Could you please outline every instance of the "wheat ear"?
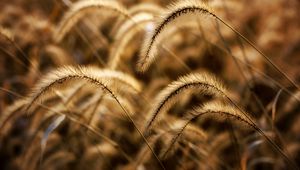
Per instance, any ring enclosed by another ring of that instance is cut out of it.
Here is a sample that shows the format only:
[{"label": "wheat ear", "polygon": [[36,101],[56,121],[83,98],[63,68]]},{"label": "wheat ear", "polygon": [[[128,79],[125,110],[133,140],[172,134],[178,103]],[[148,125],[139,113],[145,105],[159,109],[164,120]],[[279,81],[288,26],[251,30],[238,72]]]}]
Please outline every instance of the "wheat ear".
[{"label": "wheat ear", "polygon": [[[164,167],[160,160],[153,150],[145,137],[139,129],[138,127],[128,112],[125,108],[121,103],[113,89],[109,86],[107,84],[113,79],[106,79],[102,77],[97,77],[98,74],[94,74],[98,72],[94,72],[91,68],[81,67],[77,68],[75,67],[68,67],[60,69],[48,74],[36,87],[36,90],[29,99],[29,103],[27,107],[26,112],[30,109],[33,104],[46,92],[57,85],[67,84],[66,83],[67,81],[74,80],[78,80],[85,81],[94,85],[95,85],[100,88],[106,92],[114,99],[124,112],[126,117],[130,120],[133,124],[135,128],[141,136],[157,160],[162,168],[164,169]],[[123,86],[122,82],[117,84],[119,86]]]},{"label": "wheat ear", "polygon": [[181,16],[192,14],[196,15],[199,14],[205,16],[209,16],[214,18],[222,23],[249,44],[253,48],[271,65],[280,73],[295,87],[300,90],[297,84],[285,73],[276,65],[271,61],[271,59],[260,50],[249,40],[239,32],[232,26],[216,15],[213,10],[204,3],[194,0],[182,0],[184,1],[179,1],[170,7],[158,22],[154,31],[150,32],[146,38],[143,47],[141,51],[141,56],[137,66],[141,72],[146,71],[153,62],[155,60],[155,56],[153,52],[154,47],[157,46],[157,39],[166,26],[170,24],[173,21]]},{"label": "wheat ear", "polygon": [[206,5],[197,1],[185,0],[174,4],[168,7],[168,8],[162,15],[160,19],[158,19],[157,23],[154,30],[152,31],[147,33],[141,50],[140,59],[137,66],[139,71],[143,71],[142,72],[146,71],[155,59],[154,49],[157,45],[157,39],[161,34],[166,27],[168,25],[174,21],[177,18],[183,15],[188,14],[198,14],[196,13],[204,14],[208,15],[207,14],[211,15],[214,14],[210,12],[213,11]]},{"label": "wheat ear", "polygon": [[122,16],[125,16],[126,18],[130,18],[130,17],[125,7],[124,7],[119,3],[117,1],[97,0],[82,0],[84,1],[79,1],[73,4],[70,8],[70,9],[64,16],[58,27],[54,33],[53,39],[57,42],[60,42],[64,37],[71,29],[77,23],[87,14],[93,12],[100,10],[107,10],[111,12],[114,12]]},{"label": "wheat ear", "polygon": [[[256,131],[268,141],[284,158],[289,164],[289,166],[293,168],[294,169],[298,169],[294,162],[290,160],[290,159],[277,144],[266,135],[256,124],[250,116],[246,112],[236,105],[235,104],[231,107],[232,106],[225,105],[225,106],[219,103],[210,103],[201,107],[196,109],[196,113],[198,113],[196,117],[207,114],[220,114],[228,117],[233,118],[239,122],[243,122],[242,123],[247,125]],[[228,114],[229,111],[232,114]],[[220,117],[221,116],[217,117],[220,118]]]},{"label": "wheat ear", "polygon": [[210,94],[216,97],[226,98],[225,97],[227,92],[225,88],[221,82],[217,78],[210,74],[206,73],[196,73],[194,74],[190,74],[182,77],[178,80],[173,82],[164,89],[158,94],[156,98],[153,106],[148,115],[151,116],[146,126],[145,131],[149,129],[155,121],[158,115],[165,111],[166,110],[171,107],[172,104],[179,100],[179,96],[185,93],[183,92],[187,90],[191,90],[200,91],[200,95],[206,94]]},{"label": "wheat ear", "polygon": [[141,91],[141,86],[135,79],[130,76],[120,72],[109,70],[104,70],[94,67],[74,67],[70,66],[66,67],[60,68],[49,73],[43,77],[35,87],[32,94],[30,98],[29,107],[30,107],[41,97],[45,94],[46,95],[49,90],[57,85],[63,85],[73,80],[80,80],[84,81],[101,86],[105,91],[107,86],[109,84],[115,85],[113,84],[119,81],[118,85],[122,85],[124,87],[128,87],[136,91]]},{"label": "wheat ear", "polygon": [[[158,15],[162,10],[162,8],[161,7],[154,4],[148,3],[142,3],[133,6],[128,9],[128,11],[129,15],[133,17],[140,14],[145,14]],[[120,37],[117,35],[119,31],[120,33],[120,26],[125,24],[125,22],[131,21],[129,20],[125,20],[121,18],[119,18],[119,19],[114,25],[110,34],[113,37]],[[133,21],[132,23],[134,24]]]},{"label": "wheat ear", "polygon": [[143,13],[133,16],[132,19],[136,22],[134,23],[130,20],[129,20],[122,25],[121,26],[118,32],[116,33],[114,42],[112,45],[112,49],[109,58],[109,64],[108,64],[111,69],[116,69],[121,59],[122,55],[126,49],[128,43],[132,41],[136,35],[142,31],[141,27],[143,27],[147,24],[149,24],[152,20],[153,22],[153,16],[149,14]]},{"label": "wheat ear", "polygon": [[170,131],[174,137],[172,138],[170,143],[169,143],[164,151],[161,155],[161,157],[164,161],[165,160],[167,156],[180,137],[180,136],[185,135],[188,137],[193,138],[196,142],[196,140],[200,141],[204,141],[207,139],[207,135],[203,130],[198,127],[195,126],[191,124],[183,123],[185,124],[181,127],[175,128],[177,129],[172,129],[172,131]]},{"label": "wheat ear", "polygon": [[174,145],[182,133],[188,126],[194,120],[204,115],[217,115],[213,117],[217,119],[223,116],[227,117],[232,118],[237,121],[245,124],[251,127],[256,130],[257,130],[258,127],[254,124],[246,117],[245,118],[244,114],[234,107],[220,103],[215,102],[211,102],[204,105],[205,106],[200,106],[193,110],[195,111],[190,114],[193,115],[189,119],[175,136],[172,140],[171,144],[168,147],[162,157],[164,159],[168,153]]}]

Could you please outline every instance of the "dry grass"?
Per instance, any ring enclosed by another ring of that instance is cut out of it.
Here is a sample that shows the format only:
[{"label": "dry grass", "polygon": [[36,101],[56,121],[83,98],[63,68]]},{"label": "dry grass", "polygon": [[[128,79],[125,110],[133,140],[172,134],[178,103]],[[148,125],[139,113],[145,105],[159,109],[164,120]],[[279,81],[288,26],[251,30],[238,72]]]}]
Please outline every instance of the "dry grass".
[{"label": "dry grass", "polygon": [[0,169],[43,169],[47,170],[62,169],[241,169],[300,169],[300,127],[299,56],[300,26],[298,20],[300,4],[297,0],[258,1],[215,0],[153,1],[103,0],[46,1],[29,0],[25,2],[18,0],[5,0],[0,2],[0,106]]}]

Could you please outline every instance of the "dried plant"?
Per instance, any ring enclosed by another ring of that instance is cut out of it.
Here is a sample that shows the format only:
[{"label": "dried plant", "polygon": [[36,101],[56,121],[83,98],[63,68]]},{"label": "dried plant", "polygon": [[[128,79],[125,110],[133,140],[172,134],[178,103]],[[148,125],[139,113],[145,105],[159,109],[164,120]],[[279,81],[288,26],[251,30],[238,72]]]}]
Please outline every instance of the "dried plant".
[{"label": "dried plant", "polygon": [[[195,169],[300,169],[300,136],[299,57],[300,28],[298,22],[300,3],[295,0],[260,1],[188,0],[179,1],[137,0],[65,0],[61,1],[39,0],[2,0],[0,6],[0,169],[43,169],[47,170],[70,169]],[[156,59],[160,61],[153,64]]]},{"label": "dried plant", "polygon": [[84,1],[80,1],[72,5],[70,10],[64,15],[64,19],[61,22],[59,26],[54,34],[54,39],[56,42],[60,42],[73,26],[88,13],[96,12],[99,10],[107,10],[110,12],[116,12],[120,15],[129,18],[131,18],[126,10],[122,5],[115,1],[97,0],[86,0]]},{"label": "dried plant", "polygon": [[195,91],[202,95],[207,94],[222,98],[225,95],[226,91],[221,82],[219,81],[213,76],[209,74],[205,73],[200,73],[196,74],[191,74],[180,78],[179,80],[172,83],[167,87],[159,93],[155,103],[148,115],[151,116],[148,123],[147,124],[145,130],[149,129],[152,125],[156,118],[158,114],[168,109],[172,104],[176,103],[176,100],[179,100],[181,94],[185,94],[183,93],[188,90],[195,89]]}]

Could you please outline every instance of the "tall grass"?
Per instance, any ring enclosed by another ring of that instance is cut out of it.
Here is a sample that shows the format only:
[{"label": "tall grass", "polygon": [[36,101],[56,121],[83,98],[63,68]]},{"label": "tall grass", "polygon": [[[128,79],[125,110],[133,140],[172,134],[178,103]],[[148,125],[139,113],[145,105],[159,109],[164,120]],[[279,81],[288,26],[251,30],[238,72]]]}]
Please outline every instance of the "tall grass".
[{"label": "tall grass", "polygon": [[298,57],[299,27],[296,23],[299,4],[295,1],[225,1],[221,0],[211,1],[190,0],[178,1],[139,1],[116,0],[41,1],[31,0],[24,2],[16,0],[0,2],[0,56],[0,169],[164,169],[299,169],[300,152],[299,137],[299,90]]}]

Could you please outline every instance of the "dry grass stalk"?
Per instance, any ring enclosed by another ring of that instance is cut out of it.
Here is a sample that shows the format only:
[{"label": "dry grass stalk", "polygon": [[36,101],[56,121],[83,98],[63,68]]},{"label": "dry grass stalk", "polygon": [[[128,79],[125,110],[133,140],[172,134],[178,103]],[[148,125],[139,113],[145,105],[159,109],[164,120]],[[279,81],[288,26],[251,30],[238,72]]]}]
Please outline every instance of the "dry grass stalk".
[{"label": "dry grass stalk", "polygon": [[186,76],[179,78],[179,80],[175,81],[169,85],[158,94],[155,101],[156,101],[151,109],[147,115],[151,117],[148,122],[145,129],[146,130],[150,129],[152,125],[155,121],[156,120],[158,115],[161,114],[169,108],[177,101],[180,99],[180,95],[185,94],[183,93],[187,90],[192,90],[199,93],[200,95],[209,94],[217,98],[219,97],[221,98],[225,98],[227,92],[223,85],[217,78],[210,74],[206,73],[197,73],[193,74],[190,74]]},{"label": "dry grass stalk", "polygon": [[64,37],[76,24],[77,23],[89,13],[96,12],[99,10],[106,10],[112,13],[116,12],[117,13],[122,16],[125,16],[126,18],[130,18],[130,17],[126,9],[121,4],[116,1],[98,0],[83,0],[73,4],[70,9],[64,16],[61,22],[55,32],[53,38],[56,42],[60,42]]}]

